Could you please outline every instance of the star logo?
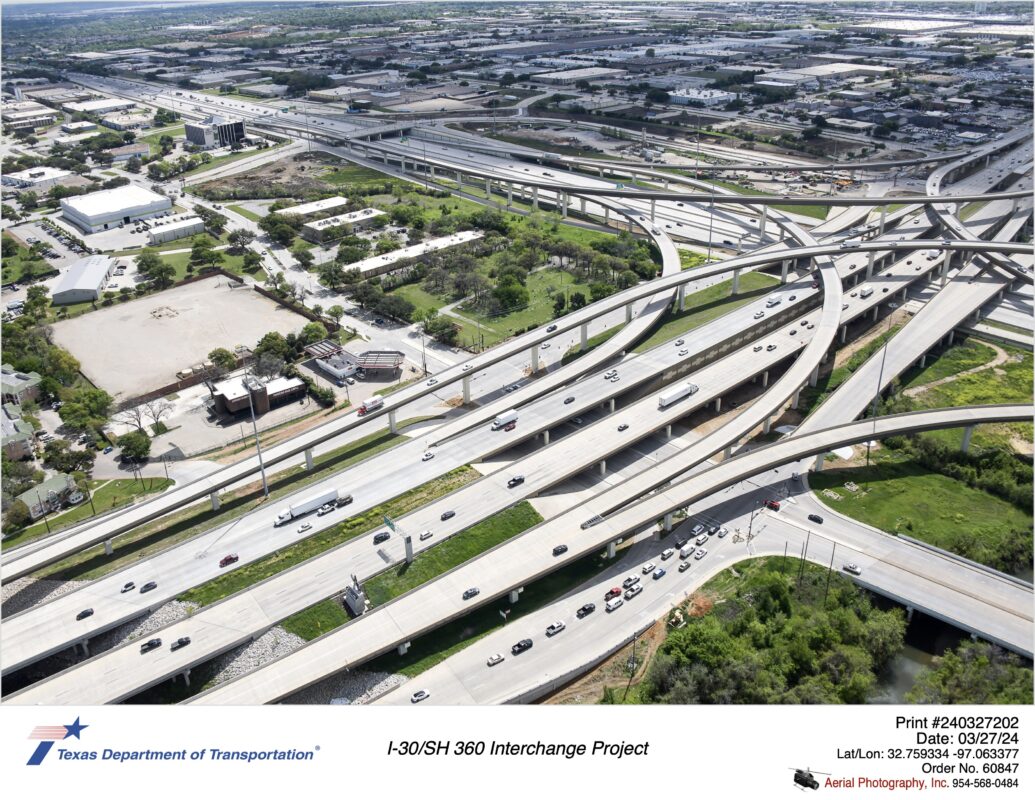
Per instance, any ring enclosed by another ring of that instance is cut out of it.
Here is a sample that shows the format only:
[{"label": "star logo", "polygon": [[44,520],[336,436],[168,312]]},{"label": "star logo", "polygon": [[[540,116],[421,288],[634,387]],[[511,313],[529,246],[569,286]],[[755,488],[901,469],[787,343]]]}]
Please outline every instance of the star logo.
[{"label": "star logo", "polygon": [[28,738],[39,741],[39,743],[28,761],[26,765],[35,766],[40,765],[53,746],[55,741],[61,741],[71,737],[81,739],[80,733],[89,726],[81,724],[79,716],[73,723],[65,725],[47,726],[36,726]]}]

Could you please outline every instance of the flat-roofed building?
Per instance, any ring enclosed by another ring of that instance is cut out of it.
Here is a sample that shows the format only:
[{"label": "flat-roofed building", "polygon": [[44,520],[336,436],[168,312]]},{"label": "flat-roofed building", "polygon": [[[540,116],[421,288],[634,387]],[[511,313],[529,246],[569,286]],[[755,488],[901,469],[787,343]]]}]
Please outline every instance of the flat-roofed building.
[{"label": "flat-roofed building", "polygon": [[278,210],[279,215],[292,215],[302,217],[307,217],[319,213],[332,210],[347,205],[349,201],[346,197],[336,196]]},{"label": "flat-roofed building", "polygon": [[134,101],[115,98],[103,98],[101,99],[79,102],[65,103],[61,109],[70,113],[81,113],[102,115],[117,111],[125,110],[137,107]]},{"label": "flat-roofed building", "polygon": [[688,88],[670,92],[669,101],[674,104],[681,105],[698,105],[706,107],[711,107],[729,104],[739,97],[736,93],[713,89],[703,89]]},{"label": "flat-roofed building", "polygon": [[97,130],[97,124],[91,121],[85,120],[82,121],[68,122],[61,125],[61,130],[66,133],[73,134],[83,133]]},{"label": "flat-roofed building", "polygon": [[151,126],[151,117],[143,114],[114,114],[103,117],[100,121],[102,125],[108,128],[119,131],[136,130]]},{"label": "flat-roofed building", "polygon": [[305,395],[308,386],[299,378],[289,378],[281,377],[270,380],[264,384],[253,375],[233,377],[211,385],[211,392],[217,408],[225,413],[236,414],[248,410],[251,404],[256,414],[265,413],[273,407]]},{"label": "flat-roofed building", "polygon": [[188,142],[204,149],[228,146],[236,142],[242,142],[247,137],[243,120],[214,115],[200,122],[185,122],[185,137]]},{"label": "flat-roofed building", "polygon": [[123,226],[141,219],[147,219],[171,211],[172,203],[168,197],[145,188],[131,184],[112,189],[100,191],[61,200],[62,217],[88,233],[93,233]]},{"label": "flat-roofed building", "polygon": [[154,224],[148,233],[150,245],[154,245],[204,233],[205,223],[198,217],[192,216],[186,218],[164,221]]},{"label": "flat-roofed building", "polygon": [[35,167],[28,169],[2,175],[2,183],[20,188],[39,190],[53,187],[72,175],[71,171],[49,167]]},{"label": "flat-roofed building", "polygon": [[302,227],[301,236],[308,241],[317,242],[340,238],[354,231],[368,226],[377,218],[386,216],[384,211],[373,208],[366,208],[360,210],[308,222]]},{"label": "flat-roofed building", "polygon": [[150,154],[150,146],[145,142],[136,142],[113,148],[107,151],[113,158],[114,162],[120,162],[127,161],[135,157],[143,159]]},{"label": "flat-roofed building", "polygon": [[595,82],[605,80],[616,79],[626,74],[626,70],[598,67],[586,67],[539,74],[534,77],[534,81],[557,85],[571,85],[583,80],[590,82]]},{"label": "flat-roofed building", "polygon": [[92,255],[79,260],[70,266],[54,287],[51,294],[51,301],[55,305],[94,301],[100,298],[114,270],[115,260],[105,255]]}]

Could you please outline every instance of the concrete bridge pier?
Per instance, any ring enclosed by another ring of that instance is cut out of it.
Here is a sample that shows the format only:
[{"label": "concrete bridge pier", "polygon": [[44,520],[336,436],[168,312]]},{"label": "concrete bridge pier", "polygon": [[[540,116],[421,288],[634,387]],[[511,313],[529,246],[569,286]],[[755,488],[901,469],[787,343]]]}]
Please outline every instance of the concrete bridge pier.
[{"label": "concrete bridge pier", "polygon": [[781,262],[781,269],[780,284],[786,284],[787,282],[788,274],[791,261],[792,260],[786,259]]},{"label": "concrete bridge pier", "polygon": [[518,602],[520,594],[523,592],[523,587],[517,587],[509,592],[508,599],[511,604],[514,604]]},{"label": "concrete bridge pier", "polygon": [[672,437],[672,426],[673,425],[669,424],[665,426],[665,435],[667,439],[673,438]]},{"label": "concrete bridge pier", "polygon": [[563,218],[567,218],[568,214],[569,197],[567,193],[563,193],[561,196],[561,212]]},{"label": "concrete bridge pier", "polygon": [[632,302],[625,305],[625,321],[628,325],[632,320],[633,312],[632,306]]},{"label": "concrete bridge pier", "polygon": [[614,559],[616,555],[616,543],[613,541],[608,543],[607,550],[606,559]]},{"label": "concrete bridge pier", "polygon": [[763,422],[762,431],[763,435],[769,434],[771,429],[771,416],[766,416]]},{"label": "concrete bridge pier", "polygon": [[507,187],[507,207],[509,210],[512,206],[513,198],[513,184],[508,182]]},{"label": "concrete bridge pier", "polygon": [[759,221],[759,236],[764,238],[767,223],[768,207],[767,205],[762,205],[761,209],[761,213]]},{"label": "concrete bridge pier", "polygon": [[533,200],[532,202],[534,211],[539,209],[539,190],[537,185],[533,189]]},{"label": "concrete bridge pier", "polygon": [[530,368],[533,373],[538,372],[540,368],[539,355],[539,350],[537,345],[532,345],[529,352],[530,362]]},{"label": "concrete bridge pier", "polygon": [[791,405],[791,410],[797,410],[799,404],[801,389],[796,390],[792,398]]},{"label": "concrete bridge pier", "polygon": [[491,182],[490,178],[486,177],[485,180],[485,192],[487,199],[491,200],[492,194],[492,189]]},{"label": "concrete bridge pier", "polygon": [[741,270],[739,268],[733,270],[733,279],[732,283],[731,296],[736,296],[739,292],[740,274]]},{"label": "concrete bridge pier", "polygon": [[580,197],[580,209],[581,213],[585,214],[586,210],[586,200],[584,197]]},{"label": "concrete bridge pier", "polygon": [[968,453],[975,426],[972,425],[965,428],[961,447],[962,452]]},{"label": "concrete bridge pier", "polygon": [[181,677],[182,677],[185,685],[189,687],[190,685],[190,677],[191,669],[188,668],[181,673]]},{"label": "concrete bridge pier", "polygon": [[678,290],[677,290],[676,307],[678,311],[683,311],[685,302],[686,290],[685,284],[679,286]]},{"label": "concrete bridge pier", "polygon": [[842,325],[839,331],[839,340],[840,344],[844,344],[846,341],[847,329],[847,325]]},{"label": "concrete bridge pier", "polygon": [[717,396],[714,401],[715,409],[715,413],[720,413],[721,409],[721,404],[722,400],[721,396]]},{"label": "concrete bridge pier", "polygon": [[762,389],[767,388],[769,384],[769,371],[767,370],[762,373]]},{"label": "concrete bridge pier", "polygon": [[605,206],[604,209],[604,222],[605,226],[610,225],[610,211],[609,207]]},{"label": "concrete bridge pier", "polygon": [[310,471],[314,468],[313,452],[312,448],[307,448],[304,452],[305,458],[306,470]]},{"label": "concrete bridge pier", "polygon": [[879,305],[875,305],[872,311],[872,321],[876,322],[879,314]]},{"label": "concrete bridge pier", "polygon": [[809,386],[814,387],[818,384],[819,368],[818,364],[813,370],[809,378]]},{"label": "concrete bridge pier", "polygon": [[875,257],[875,251],[870,251],[868,255],[868,261],[866,269],[866,279],[870,279],[872,277],[874,265]]},{"label": "concrete bridge pier", "polygon": [[814,471],[818,472],[822,471],[825,458],[825,454],[818,455],[814,464]]},{"label": "concrete bridge pier", "polygon": [[542,431],[543,442],[544,446],[548,446],[550,442],[550,433],[548,429]]},{"label": "concrete bridge pier", "polygon": [[879,222],[878,232],[877,236],[883,235],[885,229],[885,225],[887,214],[888,206],[886,205],[882,207]]},{"label": "concrete bridge pier", "polygon": [[948,336],[947,342],[950,347],[953,344],[954,340],[955,331],[951,330],[948,335]]},{"label": "concrete bridge pier", "polygon": [[[112,539],[105,539],[104,542],[104,550],[106,556],[111,556],[113,553],[113,544]],[[218,498],[215,492],[213,492],[213,496],[216,496],[218,501]],[[217,510],[219,506],[215,506],[217,507],[212,510]]]},{"label": "concrete bridge pier", "polygon": [[914,611],[914,607],[910,606],[906,606],[907,622],[911,622],[913,617]]},{"label": "concrete bridge pier", "polygon": [[609,399],[609,410],[612,415],[615,411],[615,406],[616,402],[614,397],[613,397]]},{"label": "concrete bridge pier", "polygon": [[78,645],[81,649],[83,653],[83,655],[89,657],[90,655],[89,647],[88,643],[88,639],[84,639],[79,642]]},{"label": "concrete bridge pier", "polygon": [[652,198],[650,201],[650,219],[652,223],[655,221],[656,211],[656,200]]},{"label": "concrete bridge pier", "polygon": [[606,475],[606,463],[607,465],[606,459],[600,461],[598,466],[600,475],[602,476]]},{"label": "concrete bridge pier", "polygon": [[411,642],[407,641],[407,642],[402,643],[397,646],[397,654],[401,656],[406,654],[410,648]]},{"label": "concrete bridge pier", "polygon": [[580,341],[579,352],[584,351],[587,346],[588,334],[588,323],[583,323],[580,327]]},{"label": "concrete bridge pier", "polygon": [[218,490],[214,490],[210,495],[211,509],[215,511],[219,510],[221,506],[221,502],[219,497]]},{"label": "concrete bridge pier", "polygon": [[463,173],[457,170],[456,175],[456,179],[458,191],[462,192],[463,188]]},{"label": "concrete bridge pier", "polygon": [[463,400],[464,404],[469,404],[471,401],[471,380],[470,376],[464,376],[462,380],[462,384]]},{"label": "concrete bridge pier", "polygon": [[395,411],[394,409],[389,412],[389,429],[391,433],[397,433],[396,409]]}]

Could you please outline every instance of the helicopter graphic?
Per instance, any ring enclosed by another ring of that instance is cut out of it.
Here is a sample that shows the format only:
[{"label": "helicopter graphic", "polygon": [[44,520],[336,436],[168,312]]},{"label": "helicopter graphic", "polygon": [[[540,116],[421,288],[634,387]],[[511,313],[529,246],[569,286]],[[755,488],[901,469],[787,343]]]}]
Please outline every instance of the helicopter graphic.
[{"label": "helicopter graphic", "polygon": [[819,782],[813,775],[829,775],[830,773],[816,771],[815,774],[810,768],[806,767],[805,769],[797,768],[789,768],[794,770],[793,780],[795,785],[801,789],[809,788],[816,791],[819,787]]}]

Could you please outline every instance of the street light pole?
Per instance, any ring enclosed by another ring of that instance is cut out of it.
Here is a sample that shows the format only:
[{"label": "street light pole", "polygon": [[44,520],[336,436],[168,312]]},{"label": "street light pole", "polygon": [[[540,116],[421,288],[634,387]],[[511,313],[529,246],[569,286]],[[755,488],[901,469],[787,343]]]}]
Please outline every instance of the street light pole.
[{"label": "street light pole", "polygon": [[38,489],[36,492],[37,498],[43,517],[48,534],[51,532],[49,526],[49,522],[47,518],[46,509],[41,498]]},{"label": "street light pole", "polygon": [[263,460],[253,403],[250,389],[246,386],[249,401],[249,405],[253,427],[262,482],[264,496],[268,497],[269,493],[268,485]]},{"label": "street light pole", "polygon": [[[871,449],[873,438],[875,436],[877,407],[879,402],[888,346],[888,342],[886,341],[882,350],[881,364],[877,384],[873,401],[871,408],[871,417],[873,420],[873,432],[867,440],[866,451],[866,484],[868,487],[869,479],[869,472]],[[886,332],[890,333],[891,327],[892,315],[888,314],[888,327]]]}]

